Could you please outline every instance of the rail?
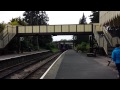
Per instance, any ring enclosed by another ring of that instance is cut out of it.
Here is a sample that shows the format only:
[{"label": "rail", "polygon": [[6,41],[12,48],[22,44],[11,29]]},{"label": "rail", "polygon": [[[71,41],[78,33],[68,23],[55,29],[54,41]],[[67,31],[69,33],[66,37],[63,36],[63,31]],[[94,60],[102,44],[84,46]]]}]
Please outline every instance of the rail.
[{"label": "rail", "polygon": [[108,31],[107,32],[107,28],[106,30],[104,26],[102,29],[103,29],[103,32],[109,42],[111,46],[113,46],[112,41],[112,37]]},{"label": "rail", "polygon": [[33,33],[74,33],[78,32],[76,33],[81,32],[92,32],[92,24],[80,24],[82,25],[78,24],[71,24],[69,25],[46,25],[32,26],[18,26],[18,33],[22,34],[25,33],[30,33],[28,34]]},{"label": "rail", "polygon": [[112,37],[109,32],[104,28],[106,27],[103,27],[103,32],[109,42],[112,47],[115,47],[116,44],[120,44],[120,40],[119,37]]},{"label": "rail", "polygon": [[[104,35],[101,34],[100,36],[97,31],[98,31],[95,25],[93,28],[93,33],[97,42],[99,47],[103,47],[104,50],[107,55],[108,55],[107,45],[107,41],[104,36]],[[101,29],[100,27],[99,29]]]},{"label": "rail", "polygon": [[0,33],[0,41],[1,45],[0,43],[0,48],[4,48],[12,39],[16,34],[16,26],[8,25],[6,25],[4,30]]}]

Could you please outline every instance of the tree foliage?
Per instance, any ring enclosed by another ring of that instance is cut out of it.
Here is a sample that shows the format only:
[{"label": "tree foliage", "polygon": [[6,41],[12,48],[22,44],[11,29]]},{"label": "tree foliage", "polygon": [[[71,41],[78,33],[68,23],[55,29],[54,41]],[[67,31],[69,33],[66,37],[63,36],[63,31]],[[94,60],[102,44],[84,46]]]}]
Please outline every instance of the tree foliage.
[{"label": "tree foliage", "polygon": [[4,22],[3,22],[1,23],[0,24],[0,33],[3,29],[4,31],[5,26]]},{"label": "tree foliage", "polygon": [[[49,19],[45,11],[25,11],[23,14],[24,18],[19,18],[21,17],[16,18],[12,18],[12,20],[10,20],[9,24],[14,25],[23,25],[21,26],[28,25],[47,25],[47,24],[49,20]],[[37,50],[40,48],[38,47],[45,48],[46,48],[49,42],[50,43],[52,40],[52,36],[50,35],[45,35],[47,36],[43,35],[38,35],[34,36],[26,36],[22,37],[25,39],[22,41],[21,42],[21,48],[25,51],[29,51],[29,49],[33,50]],[[17,39],[15,38],[14,38],[9,46],[11,46],[14,48],[12,49],[11,47],[8,49],[12,50],[16,50],[18,47],[17,45],[19,44],[14,45],[14,43],[17,43]]]},{"label": "tree foliage", "polygon": [[14,25],[23,25],[23,26],[27,25],[26,21],[25,23],[24,20],[19,17],[17,18],[12,18],[12,20],[10,20],[9,24]]},{"label": "tree foliage", "polygon": [[29,25],[47,25],[47,23],[49,20],[49,19],[45,11],[25,11],[23,15],[24,17],[24,21]]},{"label": "tree foliage", "polygon": [[[45,11],[26,11],[23,13],[24,19],[24,21],[29,25],[47,25],[49,20],[49,18],[46,13]],[[52,42],[52,36],[50,35],[39,35],[38,38],[38,40],[36,36],[32,36],[32,38],[31,37],[27,37],[32,39],[32,41],[31,39],[33,46],[37,46],[37,41],[39,45],[39,47],[41,47],[45,48],[46,47],[48,43]]]},{"label": "tree foliage", "polygon": [[86,24],[87,22],[86,23],[86,18],[83,12],[83,15],[79,22],[79,24]]},{"label": "tree foliage", "polygon": [[[88,39],[88,35],[74,35],[74,37],[76,37],[74,41],[75,45],[76,45],[84,41],[85,42],[87,42],[89,38]],[[85,14],[84,16],[84,12],[82,18],[80,18],[79,23],[80,24],[87,24]]]},{"label": "tree foliage", "polygon": [[91,23],[99,23],[99,11],[92,11],[92,15],[90,15]]},{"label": "tree foliage", "polygon": [[90,47],[89,43],[83,42],[79,43],[81,44],[77,44],[76,49],[77,51],[81,50],[83,52],[87,51],[88,52],[90,48]]}]

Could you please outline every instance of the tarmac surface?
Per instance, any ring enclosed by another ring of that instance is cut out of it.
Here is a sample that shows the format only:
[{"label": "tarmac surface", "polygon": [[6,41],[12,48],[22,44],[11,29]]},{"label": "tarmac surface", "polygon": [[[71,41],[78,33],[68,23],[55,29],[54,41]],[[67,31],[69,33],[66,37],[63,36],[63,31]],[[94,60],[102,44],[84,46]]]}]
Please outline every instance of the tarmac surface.
[{"label": "tarmac surface", "polygon": [[44,77],[43,79],[117,79],[117,71],[114,63],[112,61],[111,63],[108,67],[107,64],[108,66],[108,60],[109,60],[111,59],[103,56],[98,56],[97,54],[97,57],[86,57],[88,56],[84,53],[78,52],[80,53],[78,53],[73,50],[68,50],[61,55],[61,56],[52,67],[47,73]]}]

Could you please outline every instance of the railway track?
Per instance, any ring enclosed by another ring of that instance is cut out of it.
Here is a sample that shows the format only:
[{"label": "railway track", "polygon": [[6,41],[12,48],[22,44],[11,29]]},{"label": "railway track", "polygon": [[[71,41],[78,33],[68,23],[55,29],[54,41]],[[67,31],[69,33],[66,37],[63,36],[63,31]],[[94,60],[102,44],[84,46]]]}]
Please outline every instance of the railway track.
[{"label": "railway track", "polygon": [[40,66],[34,70],[29,74],[25,77],[22,79],[39,79],[49,67],[56,59],[61,53],[59,53],[46,59],[44,63],[42,64],[40,65],[42,66]]},{"label": "railway track", "polygon": [[[41,59],[35,60],[30,61],[18,64],[7,68],[2,70],[0,70],[0,79],[32,79],[36,72],[37,74],[38,70],[39,72],[40,70],[43,66],[47,65],[48,61],[49,63],[53,61],[50,60],[54,60],[58,55],[59,57],[60,53],[58,53],[56,54],[52,55],[54,54],[49,54],[42,57]],[[37,79],[36,76],[35,79]],[[37,76],[38,78],[38,75]]]}]

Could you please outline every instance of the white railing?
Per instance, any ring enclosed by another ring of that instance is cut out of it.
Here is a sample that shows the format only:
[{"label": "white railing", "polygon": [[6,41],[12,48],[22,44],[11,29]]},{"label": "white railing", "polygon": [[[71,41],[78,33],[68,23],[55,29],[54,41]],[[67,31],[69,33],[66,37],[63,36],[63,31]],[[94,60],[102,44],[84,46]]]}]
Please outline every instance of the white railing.
[{"label": "white railing", "polygon": [[107,41],[103,35],[103,47],[107,55],[108,55],[108,48],[107,43],[108,45]]},{"label": "white railing", "polygon": [[107,30],[107,28],[106,30],[104,26],[102,29],[103,29],[103,32],[109,42],[111,46],[113,46],[112,41],[112,37]]},{"label": "white railing", "polygon": [[[57,32],[61,32],[63,30],[71,32],[86,32],[91,31],[91,28],[92,26],[88,25],[71,25],[69,26],[69,25],[62,27],[64,26],[59,25],[55,26],[49,26],[49,28],[47,28],[47,29],[43,27],[47,27],[45,26],[39,26],[41,27],[37,26],[33,26],[33,29],[37,31],[34,31],[32,32],[32,26],[25,26],[27,27],[23,26],[19,26],[18,29],[18,33],[24,33],[26,32],[29,33],[27,32],[31,33],[40,33],[41,31],[41,29],[45,29],[45,33],[47,30],[49,30],[48,32],[53,32],[53,31]],[[108,40],[111,45],[111,46],[115,46],[116,43],[119,43],[120,45],[120,39],[118,37],[114,37],[114,38],[109,34],[107,30],[104,29],[106,28],[102,28],[98,25],[100,24],[93,24],[93,28],[93,32],[96,40],[99,46],[104,48],[104,49],[107,55],[107,44],[108,44],[104,36],[103,35],[99,35],[98,33],[99,31],[103,31],[104,33],[104,34]],[[0,48],[4,48],[11,40],[16,34],[16,26],[7,25],[4,30],[0,33]],[[69,31],[67,27],[69,27],[69,29],[70,29]],[[73,30],[74,29],[76,30]]]},{"label": "white railing", "polygon": [[4,48],[11,40],[16,34],[16,26],[8,25],[7,24],[5,28],[0,34],[0,48]]},{"label": "white railing", "polygon": [[118,37],[117,36],[118,42],[119,45],[120,43],[120,38]]},{"label": "white railing", "polygon": [[114,46],[119,43],[120,45],[120,41],[119,37],[112,37],[109,32],[104,28],[106,27],[103,27],[103,32],[105,35],[107,39],[112,47],[116,47]]},{"label": "white railing", "polygon": [[46,25],[32,26],[18,26],[18,33],[66,33],[66,32],[70,33],[74,33],[78,32],[76,33],[83,32],[92,32],[92,24],[70,24],[66,25]]},{"label": "white railing", "polygon": [[99,46],[99,47],[103,47],[103,48],[107,55],[108,55],[108,52],[107,47],[108,49],[107,45],[107,41],[103,35],[99,35],[96,29],[96,26],[94,24],[93,28],[93,32],[96,40]]}]

